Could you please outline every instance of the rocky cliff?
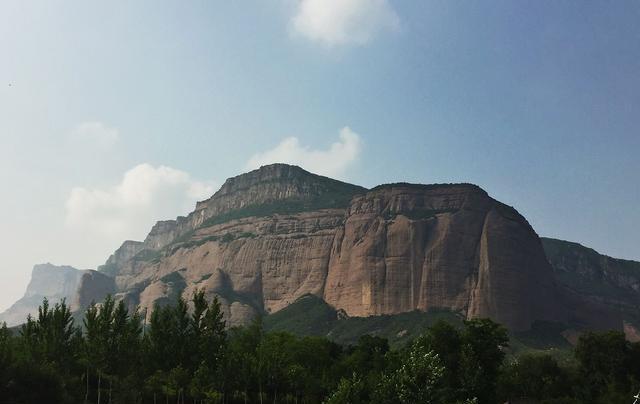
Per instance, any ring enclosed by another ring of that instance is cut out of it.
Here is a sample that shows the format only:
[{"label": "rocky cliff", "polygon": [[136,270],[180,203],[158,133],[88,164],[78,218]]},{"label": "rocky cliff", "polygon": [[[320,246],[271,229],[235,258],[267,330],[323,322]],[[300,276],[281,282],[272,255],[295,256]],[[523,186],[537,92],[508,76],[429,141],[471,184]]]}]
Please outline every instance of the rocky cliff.
[{"label": "rocky cliff", "polygon": [[473,185],[420,185],[396,184],[376,188],[353,199],[346,213],[344,225],[339,228],[334,239],[328,268],[324,299],[334,307],[343,308],[349,315],[362,316],[444,308],[463,313],[468,317],[490,317],[514,329],[527,329],[534,320],[564,321],[566,316],[562,308],[561,296],[555,284],[551,268],[547,262],[538,237],[526,220],[513,209],[489,197],[486,192]]},{"label": "rocky cliff", "polygon": [[[305,294],[316,295],[351,317],[400,313],[415,310],[448,309],[469,318],[490,317],[515,330],[527,329],[536,320],[563,322],[579,317],[585,327],[604,308],[595,304],[581,309],[581,300],[557,282],[537,234],[516,210],[495,200],[479,187],[468,184],[417,185],[395,184],[379,186],[370,190],[312,174],[294,166],[275,164],[229,179],[210,199],[198,203],[195,211],[185,217],[157,223],[143,242],[125,242],[99,270],[113,279],[114,286],[105,278],[85,277],[79,290],[81,306],[94,299],[91,287],[103,293],[111,287],[133,308],[138,307],[149,315],[154,305],[170,302],[177,296],[189,297],[197,288],[220,298],[229,325],[243,324],[258,313],[277,312]],[[607,322],[598,327],[623,327],[614,316],[606,316]]]},{"label": "rocky cliff", "polygon": [[71,305],[78,289],[81,277],[89,271],[83,270],[79,270],[69,266],[56,266],[48,263],[34,266],[32,273],[30,282],[23,297],[0,315],[0,323],[6,322],[8,326],[11,326],[23,323],[29,314],[37,315],[39,306],[46,297],[52,305],[64,299]]},{"label": "rocky cliff", "polygon": [[592,249],[581,245],[577,243],[547,238],[542,238],[543,245],[547,256],[554,270],[556,279],[572,294],[599,306],[601,310],[606,309],[621,316],[624,321],[624,329],[629,339],[634,340],[640,340],[640,262],[612,258],[601,254]]}]

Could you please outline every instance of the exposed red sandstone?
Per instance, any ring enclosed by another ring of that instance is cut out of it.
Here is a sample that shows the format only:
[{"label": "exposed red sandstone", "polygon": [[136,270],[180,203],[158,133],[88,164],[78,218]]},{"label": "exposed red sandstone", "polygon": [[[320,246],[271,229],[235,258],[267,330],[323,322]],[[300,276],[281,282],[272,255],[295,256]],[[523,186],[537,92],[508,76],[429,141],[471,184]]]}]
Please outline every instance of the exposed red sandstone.
[{"label": "exposed red sandstone", "polygon": [[149,315],[154,305],[181,294],[187,299],[197,288],[219,297],[230,325],[243,324],[257,313],[278,311],[305,294],[314,294],[351,316],[364,316],[443,308],[461,313],[468,318],[490,317],[514,330],[525,330],[536,320],[566,322],[578,308],[557,284],[537,234],[516,210],[493,199],[479,187],[468,184],[431,185],[397,184],[382,186],[369,190],[311,174],[297,167],[278,164],[264,167],[228,180],[218,192],[208,200],[198,203],[196,210],[187,217],[158,223],[143,243],[122,245],[103,269],[115,278],[118,293],[132,308],[138,306]]}]

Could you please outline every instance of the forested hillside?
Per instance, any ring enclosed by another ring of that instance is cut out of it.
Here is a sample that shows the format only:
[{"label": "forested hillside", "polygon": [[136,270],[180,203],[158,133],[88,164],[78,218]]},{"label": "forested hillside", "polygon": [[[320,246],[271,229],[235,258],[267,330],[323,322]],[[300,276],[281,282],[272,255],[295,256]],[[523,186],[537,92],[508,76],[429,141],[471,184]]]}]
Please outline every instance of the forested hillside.
[{"label": "forested hillside", "polygon": [[247,327],[226,329],[218,300],[207,301],[203,292],[196,292],[189,302],[179,299],[173,304],[156,308],[147,325],[137,313],[129,313],[123,302],[116,303],[110,296],[101,306],[92,305],[86,310],[81,325],[75,322],[65,302],[50,306],[45,299],[36,318],[31,318],[19,329],[10,330],[5,326],[0,329],[0,403],[268,403],[468,403],[489,404],[522,398],[532,399],[544,403],[627,403],[640,385],[640,343],[628,343],[621,332],[587,333],[581,336],[571,356],[561,361],[550,355],[534,354],[507,356],[509,338],[506,328],[487,319],[476,319],[452,324],[443,320],[432,323],[414,338],[391,349],[386,338],[364,334],[353,344],[341,345],[325,337],[301,336],[279,331],[266,331],[260,318]]}]

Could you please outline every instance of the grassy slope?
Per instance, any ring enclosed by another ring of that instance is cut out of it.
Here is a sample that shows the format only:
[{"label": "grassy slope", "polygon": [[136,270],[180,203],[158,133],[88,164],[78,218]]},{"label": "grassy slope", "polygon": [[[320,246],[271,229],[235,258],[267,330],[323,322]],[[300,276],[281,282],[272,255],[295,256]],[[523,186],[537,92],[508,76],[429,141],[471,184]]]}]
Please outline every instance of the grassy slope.
[{"label": "grassy slope", "polygon": [[402,345],[425,330],[428,326],[441,319],[462,325],[462,319],[456,314],[446,311],[441,311],[425,313],[416,311],[394,315],[390,315],[366,317],[350,317],[342,316],[332,307],[316,296],[307,295],[285,308],[273,314],[266,316],[264,320],[265,328],[270,331],[287,331],[297,335],[306,336],[306,335],[325,336],[341,344],[355,344],[361,335],[370,334],[387,338],[392,346]]},{"label": "grassy slope", "polygon": [[[393,347],[401,347],[423,332],[431,325],[440,320],[446,321],[461,327],[464,319],[456,313],[443,310],[427,312],[411,312],[394,315],[363,317],[341,317],[337,311],[318,297],[307,295],[285,308],[264,318],[264,326],[267,331],[285,331],[302,336],[312,335],[317,336],[325,336],[334,341],[344,345],[356,343],[359,337],[366,334],[376,335],[387,338]],[[536,323],[531,331],[512,334],[509,353],[515,355],[526,352],[548,352],[560,357],[568,356],[570,352],[570,345],[560,334],[565,328],[558,324]]]}]

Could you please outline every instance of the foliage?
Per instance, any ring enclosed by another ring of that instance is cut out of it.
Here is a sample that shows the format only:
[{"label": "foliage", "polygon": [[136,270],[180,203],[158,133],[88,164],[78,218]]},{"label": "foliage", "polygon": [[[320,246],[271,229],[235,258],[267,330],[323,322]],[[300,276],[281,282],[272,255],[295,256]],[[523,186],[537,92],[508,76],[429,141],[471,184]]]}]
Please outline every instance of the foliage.
[{"label": "foliage", "polygon": [[336,342],[344,345],[355,344],[361,335],[374,335],[386,338],[392,347],[399,347],[405,345],[429,327],[441,320],[446,321],[457,326],[462,326],[462,318],[457,314],[444,310],[436,310],[425,312],[416,311],[394,315],[388,315],[365,317],[350,317],[342,315],[320,298],[313,295],[305,295],[292,304],[277,312],[266,317],[264,321],[265,329],[269,331],[286,331],[297,335],[318,336],[325,336]]},{"label": "foliage", "polygon": [[445,370],[437,354],[430,350],[427,342],[421,337],[413,343],[409,351],[398,369],[383,376],[376,395],[381,402],[396,403],[422,403],[429,404],[442,402],[439,384],[444,374]]},{"label": "foliage", "polygon": [[[301,327],[307,336],[267,329],[261,317],[246,327],[226,329],[221,306],[217,299],[207,300],[203,291],[196,291],[188,302],[179,297],[174,303],[156,307],[143,329],[138,313],[130,313],[124,302],[109,297],[100,304],[93,304],[85,311],[81,329],[76,325],[65,302],[50,307],[45,299],[36,318],[29,318],[18,334],[13,333],[5,326],[0,326],[0,403],[155,403],[160,402],[231,403],[396,403],[475,404],[531,400],[542,403],[627,403],[640,386],[640,344],[626,342],[623,334],[614,332],[583,334],[576,348],[574,361],[563,364],[550,355],[532,354],[506,358],[508,335],[503,327],[485,318],[461,322],[433,321],[406,344],[393,346],[387,338],[366,333],[349,345],[340,345],[324,336],[308,335],[323,328]],[[330,323],[350,321],[334,319],[326,309],[307,300],[302,306]],[[286,324],[297,327],[302,323],[294,321]]]}]

